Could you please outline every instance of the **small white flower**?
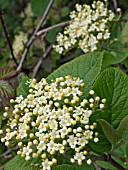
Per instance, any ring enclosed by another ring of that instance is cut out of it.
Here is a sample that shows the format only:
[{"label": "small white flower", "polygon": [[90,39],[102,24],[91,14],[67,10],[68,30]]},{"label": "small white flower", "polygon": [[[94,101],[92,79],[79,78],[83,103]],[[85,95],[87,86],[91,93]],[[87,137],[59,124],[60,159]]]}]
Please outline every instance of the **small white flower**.
[{"label": "small white flower", "polygon": [[84,161],[85,157],[83,153],[84,152],[79,152],[81,153],[77,153],[74,155],[74,159],[78,161],[78,162],[82,162],[83,159]]},{"label": "small white flower", "polygon": [[41,151],[46,149],[46,143],[45,145],[44,141],[42,141],[38,144],[37,149]]},{"label": "small white flower", "polygon": [[98,143],[97,142],[100,140],[98,138],[94,138],[94,142]]},{"label": "small white flower", "polygon": [[88,159],[87,162],[88,166],[89,165],[92,163],[91,159]]},{"label": "small white flower", "polygon": [[77,138],[72,135],[68,137],[70,138],[67,140],[70,146],[72,147],[73,146],[77,146],[75,145],[79,142],[77,142]]},{"label": "small white flower", "polygon": [[102,39],[103,35],[102,33],[98,33],[97,38],[98,40]]},{"label": "small white flower", "polygon": [[110,33],[108,32],[107,31],[104,35],[104,39],[106,39],[110,38]]},{"label": "small white flower", "polygon": [[112,21],[115,16],[114,13],[110,13],[109,18],[110,21]]},{"label": "small white flower", "polygon": [[104,108],[104,104],[100,104],[99,106],[101,109]]}]

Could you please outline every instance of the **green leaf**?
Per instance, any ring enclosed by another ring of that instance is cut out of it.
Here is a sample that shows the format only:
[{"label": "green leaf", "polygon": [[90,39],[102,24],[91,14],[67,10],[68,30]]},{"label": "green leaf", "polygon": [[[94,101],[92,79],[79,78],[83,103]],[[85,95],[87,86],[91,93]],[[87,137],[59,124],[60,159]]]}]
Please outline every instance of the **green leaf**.
[{"label": "green leaf", "polygon": [[106,170],[116,170],[118,169],[111,164],[107,162],[103,161],[96,161],[96,164],[102,168],[104,168]]},{"label": "green leaf", "polygon": [[51,170],[87,170],[85,169],[90,170],[94,170],[94,169],[93,165],[87,165],[86,161],[85,163],[84,161],[82,165],[75,165],[77,164],[72,165],[66,164],[60,165],[53,167],[53,169]]},{"label": "green leaf", "polygon": [[123,61],[123,63],[127,69],[128,67],[128,57]]},{"label": "green leaf", "polygon": [[31,0],[30,3],[31,1],[31,6],[32,10],[35,15],[35,16],[40,17],[38,16],[42,16],[46,9],[49,3],[49,0]]},{"label": "green leaf", "polygon": [[116,142],[116,133],[112,126],[105,120],[103,119],[99,119],[98,121],[101,125],[105,135],[111,144],[114,146]]},{"label": "green leaf", "polygon": [[50,43],[54,42],[56,39],[57,33],[62,29],[58,28],[55,28],[57,29],[54,29],[48,32],[46,36],[46,40]]},{"label": "green leaf", "polygon": [[104,51],[104,54],[103,65],[106,66],[114,64],[117,64],[125,60],[128,56],[128,46],[125,42],[125,44],[120,41],[115,41],[111,43],[110,43],[108,51]]},{"label": "green leaf", "polygon": [[[109,152],[111,149],[111,145],[110,143],[104,134],[103,130],[100,125],[98,121],[97,123],[96,132],[98,132],[99,136],[98,135],[99,140],[98,143],[93,142],[95,141],[90,141],[89,144],[91,148],[95,151],[99,153]],[[110,112],[108,108],[107,108],[102,111],[97,111],[92,114],[90,118],[90,124],[92,124],[100,119],[106,119],[106,115],[108,115],[107,120],[109,123],[110,119]]]},{"label": "green leaf", "polygon": [[103,67],[106,67],[113,64],[117,64],[121,62],[127,58],[128,56],[127,50],[119,50],[121,51],[116,50],[118,51],[114,51],[108,52],[109,51],[104,51],[103,56],[104,56],[103,59]]},{"label": "green leaf", "polygon": [[[40,170],[41,168],[34,166],[30,165],[33,164],[38,164],[40,160],[36,159],[33,159],[29,161],[25,161],[24,158],[20,157],[21,156],[17,156],[14,158],[9,162],[7,164],[5,168],[5,170],[15,170],[13,169],[18,170]],[[74,164],[74,165],[65,164],[56,166],[54,166],[52,170],[70,170],[68,169],[73,170],[83,170],[87,169],[90,170],[94,170],[94,167],[91,165],[87,165],[85,162],[80,166]]]},{"label": "green leaf", "polygon": [[25,75],[22,79],[22,80],[17,89],[17,96],[18,96],[22,95],[24,98],[27,97],[27,96],[29,92],[29,86],[25,83],[30,79],[26,76]]},{"label": "green leaf", "polygon": [[103,59],[103,63],[102,67],[106,67],[112,64],[111,61],[112,57],[113,58],[115,57],[109,52],[108,51],[104,51],[103,56],[104,56]]},{"label": "green leaf", "polygon": [[124,26],[120,36],[122,37],[120,39],[124,42],[128,42],[128,32],[127,34],[128,26],[128,22],[126,22],[126,24]]},{"label": "green leaf", "polygon": [[[121,25],[122,27],[121,32],[119,32],[118,38],[121,42],[126,43],[124,42],[128,42],[128,36],[127,32],[128,28],[128,22],[122,22]],[[122,18],[122,20],[128,20],[128,12],[126,13],[125,14]]]},{"label": "green leaf", "polygon": [[[90,123],[96,122],[98,119],[102,119],[106,120],[115,130],[117,128],[121,120],[127,115],[128,111],[128,79],[127,75],[120,70],[113,68],[109,68],[101,73],[99,77],[97,79],[93,87],[94,91],[96,92],[97,96],[99,96],[102,98],[107,98],[106,107],[103,111],[98,111],[92,114],[90,118]],[[110,143],[108,141],[99,125],[97,125],[97,127],[96,131],[98,131],[99,135],[99,142],[96,144],[93,142],[90,143],[90,147],[96,151],[99,152],[109,152],[110,147]]]},{"label": "green leaf", "polygon": [[53,167],[53,170],[77,170],[74,168],[76,167],[71,165],[65,164],[61,165],[60,165]]},{"label": "green leaf", "polygon": [[63,77],[67,75],[70,75],[74,77],[79,77],[84,80],[82,81],[84,82],[86,87],[84,91],[84,95],[85,97],[88,93],[94,82],[96,78],[100,72],[102,63],[102,59],[103,55],[98,52],[92,52],[94,53],[89,53],[81,56],[75,59],[70,62],[65,64],[57,69],[57,70],[50,74],[47,78],[48,82],[49,82],[54,79],[61,76]]},{"label": "green leaf", "polygon": [[128,169],[128,144],[123,144],[125,145],[122,145],[115,149],[111,156],[113,160],[114,160],[119,164],[126,169]]},{"label": "green leaf", "polygon": [[111,64],[116,64],[121,62],[127,58],[128,56],[128,52],[127,54],[128,48],[126,49],[122,49],[118,50],[118,46],[116,50],[111,52],[111,53],[113,56],[113,58],[111,58]]},{"label": "green leaf", "polygon": [[56,68],[57,67],[57,63],[56,65],[58,59],[59,60],[61,57],[61,55],[54,50],[52,50],[50,55],[51,65],[52,63],[52,68]]},{"label": "green leaf", "polygon": [[10,72],[11,74],[14,70],[12,68],[8,67],[0,67],[0,79],[4,79],[2,78],[6,76],[6,78],[9,74],[10,76]]},{"label": "green leaf", "polygon": [[70,12],[70,11],[69,7],[64,7],[60,10],[60,14],[61,18],[67,16]]},{"label": "green leaf", "polygon": [[[128,78],[126,74],[120,70],[118,69],[112,68],[110,68],[101,73],[94,85],[93,89],[97,92],[95,93],[102,98],[106,98],[107,100],[107,101],[106,105],[111,114],[108,114],[104,115],[104,119],[108,121],[113,127],[114,129],[117,128],[121,120],[127,115],[128,111]],[[100,116],[99,119],[101,118]],[[108,120],[109,118],[109,122]]]},{"label": "green leaf", "polygon": [[1,112],[0,113],[0,129],[2,125],[2,122],[5,118]]},{"label": "green leaf", "polygon": [[75,167],[76,169],[74,170],[94,170],[94,168],[92,164],[88,165],[85,161],[82,163],[83,164],[79,166],[79,165],[76,166],[75,164]]},{"label": "green leaf", "polygon": [[12,159],[12,160],[8,162],[4,170],[38,170],[42,169],[38,167],[40,166],[34,166],[30,164],[37,164],[38,162],[38,160],[37,159],[33,159],[29,161],[23,160],[25,159],[19,156],[16,156],[16,157]]},{"label": "green leaf", "polygon": [[120,145],[125,143],[128,142],[128,114],[127,116],[123,118],[118,127],[116,130],[117,136],[117,144]]},{"label": "green leaf", "polygon": [[0,96],[7,98],[13,97],[14,93],[14,92],[11,86],[7,81],[1,80],[0,81]]}]

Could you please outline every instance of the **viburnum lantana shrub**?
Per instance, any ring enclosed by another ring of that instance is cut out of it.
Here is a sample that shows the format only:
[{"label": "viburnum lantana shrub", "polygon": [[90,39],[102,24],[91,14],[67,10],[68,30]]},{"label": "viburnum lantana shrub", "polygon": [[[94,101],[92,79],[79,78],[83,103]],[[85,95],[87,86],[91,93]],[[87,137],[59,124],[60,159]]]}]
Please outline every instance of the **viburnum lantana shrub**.
[{"label": "viburnum lantana shrub", "polygon": [[36,79],[32,79],[26,83],[29,85],[29,93],[25,99],[22,95],[16,98],[15,100],[11,99],[10,102],[14,104],[14,107],[12,111],[12,115],[10,115],[10,111],[8,107],[5,108],[6,112],[5,111],[4,116],[8,118],[8,126],[4,132],[5,136],[1,140],[7,146],[14,142],[18,144],[19,148],[17,154],[24,158],[27,161],[33,158],[39,158],[43,161],[38,166],[42,166],[42,170],[50,170],[58,161],[57,159],[59,155],[67,154],[70,150],[70,162],[75,164],[81,165],[83,160],[87,160],[87,164],[91,164],[91,160],[88,156],[88,143],[92,140],[96,143],[99,141],[98,134],[95,130],[97,123],[90,124],[89,117],[97,110],[101,110],[105,108],[106,99],[100,99],[100,97],[95,94],[94,90],[90,90],[90,99],[81,99],[82,93],[84,86],[83,80],[77,78],[73,78],[69,76],[59,77],[57,78],[49,84],[44,78],[39,82],[37,84]]},{"label": "viburnum lantana shrub", "polygon": [[[58,44],[53,46],[57,52],[61,54],[66,52],[75,47],[81,48],[84,53],[96,51],[99,48],[101,44],[103,45],[110,37],[110,28],[111,30],[110,24],[112,21],[116,21],[117,17],[112,11],[108,9],[108,1],[106,0],[104,2],[98,1],[93,1],[93,3],[91,6],[86,4],[82,5],[76,4],[76,10],[75,10],[70,13],[70,18],[71,20],[69,26],[65,27],[64,32],[63,34],[59,33],[57,37],[57,42]],[[118,7],[117,11],[120,13],[120,9]]]}]

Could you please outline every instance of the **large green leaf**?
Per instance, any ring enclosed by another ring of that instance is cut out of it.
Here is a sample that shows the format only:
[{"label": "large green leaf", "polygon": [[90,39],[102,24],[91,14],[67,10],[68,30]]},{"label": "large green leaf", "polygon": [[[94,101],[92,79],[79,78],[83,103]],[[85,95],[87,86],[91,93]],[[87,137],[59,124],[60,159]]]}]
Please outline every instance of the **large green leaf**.
[{"label": "large green leaf", "polygon": [[74,77],[79,77],[84,80],[83,81],[85,84],[84,96],[86,96],[87,95],[89,91],[92,86],[92,85],[100,72],[102,63],[102,57],[103,57],[102,53],[96,52],[92,52],[94,53],[89,53],[81,56],[75,59],[68,63],[67,63],[60,67],[55,71],[47,77],[48,82],[55,79],[56,78],[62,76],[70,75]]},{"label": "large green leaf", "polygon": [[[108,114],[104,115],[104,119],[110,119],[110,121],[107,121],[115,128],[117,128],[121,120],[127,115],[128,111],[128,79],[127,75],[120,70],[118,69],[112,68],[110,68],[106,70],[100,75],[95,83],[93,88],[96,92],[96,94],[102,98],[106,98],[107,99],[107,103],[106,104],[110,112],[110,114]],[[101,118],[100,116],[99,119]]]},{"label": "large green leaf", "polygon": [[123,118],[118,127],[116,130],[117,136],[117,140],[118,144],[117,142],[118,145],[123,144],[127,142],[128,142],[128,114],[127,116]]},{"label": "large green leaf", "polygon": [[27,96],[29,92],[29,86],[26,84],[29,79],[27,76],[24,76],[22,79],[22,80],[17,89],[17,96],[18,96],[22,95],[24,98],[27,97]]},{"label": "large green leaf", "polygon": [[[110,68],[101,73],[101,74],[98,78],[93,87],[94,91],[95,89],[96,94],[102,98],[106,98],[107,99],[106,108],[105,107],[104,111],[98,111],[92,114],[90,121],[93,122],[97,121],[99,119],[104,119],[115,129],[117,128],[121,120],[127,115],[128,111],[128,79],[127,75],[120,70],[114,68]],[[98,152],[108,152],[110,148],[110,144],[104,134],[99,124],[98,125],[96,130],[98,131],[99,135],[99,142],[96,144],[93,142],[90,143],[91,148]]]},{"label": "large green leaf", "polygon": [[31,2],[31,7],[33,12],[35,16],[42,16],[46,9],[48,4],[49,4],[49,0],[33,0],[29,1]]},{"label": "large green leaf", "polygon": [[33,166],[30,164],[34,164],[32,165],[39,163],[37,161],[39,160],[35,159],[29,161],[25,161],[24,158],[20,157],[21,156],[17,156],[14,158],[9,162],[7,164],[4,170],[38,170],[42,169],[38,167],[40,166]]}]

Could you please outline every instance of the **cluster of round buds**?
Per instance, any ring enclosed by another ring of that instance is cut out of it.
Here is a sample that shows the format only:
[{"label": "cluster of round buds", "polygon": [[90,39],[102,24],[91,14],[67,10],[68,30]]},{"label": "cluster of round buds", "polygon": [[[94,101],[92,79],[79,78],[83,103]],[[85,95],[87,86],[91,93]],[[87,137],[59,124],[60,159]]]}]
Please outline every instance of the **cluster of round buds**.
[{"label": "cluster of round buds", "polygon": [[13,45],[13,49],[15,57],[19,57],[17,56],[20,55],[20,54],[23,50],[25,46],[25,42],[26,43],[28,39],[27,40],[27,35],[22,32],[19,32],[19,34],[15,36],[15,37],[12,47]]},{"label": "cluster of round buds", "polygon": [[99,109],[103,109],[105,106],[106,99],[100,99],[92,89],[89,93],[91,98],[87,99],[81,99],[82,93],[85,86],[83,82],[80,78],[73,78],[69,76],[60,77],[49,83],[44,78],[39,82],[37,83],[36,79],[32,79],[27,83],[29,87],[29,93],[26,98],[19,96],[15,100],[11,99],[10,102],[14,103],[13,116],[10,118],[11,114],[8,108],[6,106],[4,115],[8,120],[8,127],[4,132],[0,131],[3,136],[0,141],[5,142],[5,145],[8,146],[13,142],[18,143],[19,149],[17,154],[25,158],[26,161],[32,158],[40,158],[42,162],[38,165],[44,170],[50,170],[54,164],[57,164],[57,158],[63,154],[69,153],[70,150],[71,163],[76,163],[81,165],[83,160],[87,160],[87,164],[91,164],[91,159],[88,158],[88,145],[90,140],[93,140],[94,142],[98,142],[98,134],[95,129],[97,124],[95,122],[90,125],[89,119],[95,110]]},{"label": "cluster of round buds", "polygon": [[[108,4],[107,0],[103,0],[106,2],[97,1],[93,1],[93,3],[91,6],[86,4],[82,5],[76,4],[76,10],[71,12],[70,16],[71,20],[69,26],[65,27],[64,33],[59,33],[57,37],[57,45],[52,46],[54,47],[57,52],[61,54],[66,52],[75,47],[81,48],[84,53],[91,52],[92,52],[98,48],[102,40],[102,44],[108,39],[110,38],[110,22],[114,20],[116,18],[114,13],[110,10],[108,10]],[[120,12],[120,9],[118,9],[118,12]]]}]

